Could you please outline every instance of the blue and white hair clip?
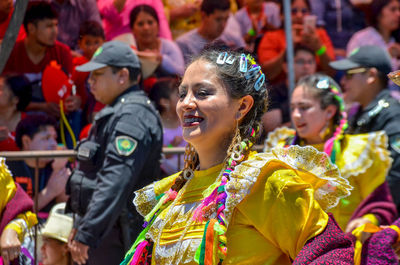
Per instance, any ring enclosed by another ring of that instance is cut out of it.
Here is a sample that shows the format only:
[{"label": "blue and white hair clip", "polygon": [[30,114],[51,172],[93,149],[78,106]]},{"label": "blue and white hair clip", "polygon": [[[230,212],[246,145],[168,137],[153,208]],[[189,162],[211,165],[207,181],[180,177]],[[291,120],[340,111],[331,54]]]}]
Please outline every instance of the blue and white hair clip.
[{"label": "blue and white hair clip", "polygon": [[265,75],[264,73],[260,76],[259,76],[254,86],[254,89],[257,91],[259,91],[265,82]]},{"label": "blue and white hair clip", "polygon": [[261,67],[258,65],[253,65],[253,67],[246,73],[245,78],[248,79],[249,79],[255,76],[261,71]]},{"label": "blue and white hair clip", "polygon": [[247,71],[247,59],[246,55],[242,53],[240,57],[239,71],[243,73],[246,73]]},{"label": "blue and white hair clip", "polygon": [[222,64],[221,65],[225,63],[226,60],[228,55],[227,52],[221,52],[218,56],[216,63],[218,64]]}]

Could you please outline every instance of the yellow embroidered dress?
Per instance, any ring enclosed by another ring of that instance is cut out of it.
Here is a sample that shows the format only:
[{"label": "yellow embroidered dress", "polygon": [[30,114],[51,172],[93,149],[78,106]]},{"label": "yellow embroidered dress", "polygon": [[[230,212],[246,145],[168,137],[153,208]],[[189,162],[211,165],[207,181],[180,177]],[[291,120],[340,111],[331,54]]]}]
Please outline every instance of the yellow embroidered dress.
[{"label": "yellow embroidered dress", "polygon": [[[227,255],[222,264],[291,264],[306,242],[322,232],[327,225],[328,217],[324,210],[336,205],[339,199],[350,194],[351,187],[345,179],[341,178],[336,166],[331,164],[327,156],[313,148],[293,146],[289,148],[277,148],[268,153],[251,153],[249,159],[236,166],[226,186],[227,198],[224,211],[227,222]],[[206,170],[196,172],[179,192],[175,200],[157,216],[145,237],[154,241],[152,260],[152,264],[198,264],[193,260],[202,238],[206,222],[196,223],[193,219],[193,211],[204,198],[203,192],[219,179],[224,166],[221,164]],[[137,191],[134,202],[139,212],[144,216],[150,212],[157,202],[156,197],[169,189],[178,174],[171,176]]]},{"label": "yellow embroidered dress", "polygon": [[[5,159],[0,157],[0,217],[7,204],[14,196],[17,190],[17,187],[14,182],[12,176],[5,163]],[[20,240],[22,243],[25,232],[38,222],[35,214],[28,210],[27,212],[17,215],[15,219],[10,222],[4,229],[12,229],[16,231]]]},{"label": "yellow embroidered dress", "polygon": [[[350,185],[354,188],[349,197],[340,200],[339,204],[334,208],[329,210],[333,215],[341,228],[345,229],[353,213],[361,202],[378,187],[384,183],[387,173],[391,166],[391,160],[389,151],[387,149],[387,137],[384,132],[380,131],[365,134],[351,135],[345,135],[341,142],[341,151],[336,157],[336,163],[342,176],[349,181]],[[285,128],[279,128],[269,134],[265,142],[265,152],[276,146],[283,146],[289,144],[295,134],[295,130],[283,127]],[[366,217],[377,225],[377,220],[375,216],[371,214]],[[312,146],[323,152],[324,144],[314,145]]]}]

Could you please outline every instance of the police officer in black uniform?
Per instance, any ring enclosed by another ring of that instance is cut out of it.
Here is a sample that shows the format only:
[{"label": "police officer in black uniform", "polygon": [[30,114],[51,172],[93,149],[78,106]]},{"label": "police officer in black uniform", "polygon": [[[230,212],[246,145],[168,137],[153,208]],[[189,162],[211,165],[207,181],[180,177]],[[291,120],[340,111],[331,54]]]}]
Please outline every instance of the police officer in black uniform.
[{"label": "police officer in black uniform", "polygon": [[[96,116],[88,137],[78,145],[77,150],[78,166],[71,176],[67,184],[67,191],[70,196],[67,207],[75,213],[74,229],[70,236],[69,247],[74,261],[79,264],[119,264],[122,260],[126,250],[124,243],[129,246],[135,238],[129,238],[129,231],[126,227],[126,222],[133,218],[127,216],[127,207],[132,204],[132,195],[134,191],[155,180],[160,174],[160,160],[162,148],[162,131],[161,122],[157,112],[145,94],[138,85],[141,69],[139,59],[127,44],[116,41],[106,43],[97,50],[90,62],[78,67],[78,71],[91,72],[89,80],[91,91],[97,100],[107,105]],[[138,223],[135,231],[140,231],[142,226]]]},{"label": "police officer in black uniform", "polygon": [[358,102],[360,107],[353,117],[349,118],[349,132],[356,134],[382,130],[388,135],[389,141],[388,149],[390,150],[393,161],[392,166],[387,176],[387,179],[391,192],[394,201],[397,206],[398,211],[400,211],[400,104],[398,100],[392,96],[388,88],[388,80],[387,75],[391,70],[391,63],[390,58],[387,52],[378,46],[363,46],[356,49],[345,59],[332,62],[329,65],[335,69],[346,71],[346,75],[342,78],[341,83],[344,93],[344,97],[347,102]]}]

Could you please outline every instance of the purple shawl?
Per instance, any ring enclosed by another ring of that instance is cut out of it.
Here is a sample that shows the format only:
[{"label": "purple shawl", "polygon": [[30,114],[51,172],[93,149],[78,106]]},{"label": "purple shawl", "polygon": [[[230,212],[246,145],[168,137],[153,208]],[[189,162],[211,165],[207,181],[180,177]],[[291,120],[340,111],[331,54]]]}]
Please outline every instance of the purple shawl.
[{"label": "purple shawl", "polygon": [[350,220],[352,220],[363,216],[366,214],[371,213],[375,215],[378,219],[380,225],[390,225],[397,217],[397,213],[396,206],[393,202],[387,182],[386,181],[378,187],[362,201],[354,212]]},{"label": "purple shawl", "polygon": [[354,256],[354,248],[352,238],[346,234],[342,232],[330,213],[329,216],[329,221],[324,231],[320,234],[309,240],[302,249],[292,264],[297,265],[303,265],[330,264],[347,265],[354,264],[353,258]]}]

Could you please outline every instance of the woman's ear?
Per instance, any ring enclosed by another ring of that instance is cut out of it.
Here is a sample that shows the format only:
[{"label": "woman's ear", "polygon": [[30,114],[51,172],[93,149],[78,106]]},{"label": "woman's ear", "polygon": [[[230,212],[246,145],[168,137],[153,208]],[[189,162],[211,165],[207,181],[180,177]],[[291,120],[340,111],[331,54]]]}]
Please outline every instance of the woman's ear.
[{"label": "woman's ear", "polygon": [[252,107],[254,103],[254,100],[252,96],[250,95],[246,95],[239,100],[239,107],[236,114],[236,119],[239,123],[243,119],[250,110]]},{"label": "woman's ear", "polygon": [[325,117],[327,121],[331,120],[335,115],[338,110],[336,106],[334,105],[328,105],[326,109],[325,110]]}]

